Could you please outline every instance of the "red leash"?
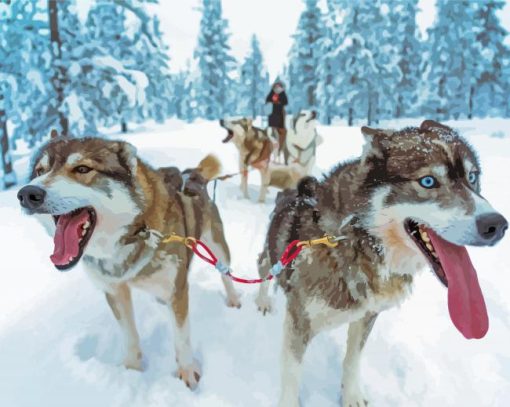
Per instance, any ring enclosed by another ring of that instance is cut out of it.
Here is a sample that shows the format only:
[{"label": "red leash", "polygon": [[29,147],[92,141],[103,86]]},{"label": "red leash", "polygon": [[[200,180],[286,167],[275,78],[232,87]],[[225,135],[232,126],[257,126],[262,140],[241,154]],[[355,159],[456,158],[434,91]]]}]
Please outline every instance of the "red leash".
[{"label": "red leash", "polygon": [[271,280],[275,276],[276,276],[291,262],[296,258],[301,251],[303,247],[299,240],[294,240],[287,246],[278,263],[272,267],[271,272],[266,278],[251,279],[247,279],[235,276],[231,272],[229,267],[220,262],[209,247],[205,243],[198,239],[189,242],[189,248],[201,259],[215,267],[220,272],[229,276],[235,282],[246,284],[256,284]]},{"label": "red leash", "polygon": [[321,238],[312,240],[304,241],[295,240],[289,243],[285,249],[278,262],[272,266],[270,272],[265,278],[251,279],[247,279],[235,276],[231,272],[230,267],[219,261],[212,251],[205,243],[198,239],[191,237],[185,237],[172,234],[162,238],[162,243],[170,243],[174,242],[183,244],[191,250],[200,258],[213,266],[220,272],[228,276],[235,282],[247,284],[256,284],[268,281],[279,275],[283,269],[297,257],[304,247],[310,248],[311,246],[322,244],[332,248],[337,247],[338,241],[346,239],[343,236],[337,237],[326,235]]}]

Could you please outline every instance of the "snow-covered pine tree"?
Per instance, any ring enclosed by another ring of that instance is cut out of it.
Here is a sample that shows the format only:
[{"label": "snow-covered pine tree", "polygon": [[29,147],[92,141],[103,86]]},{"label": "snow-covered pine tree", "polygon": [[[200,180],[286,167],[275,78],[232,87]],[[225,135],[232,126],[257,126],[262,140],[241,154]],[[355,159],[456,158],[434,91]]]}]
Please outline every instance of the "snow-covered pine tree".
[{"label": "snow-covered pine tree", "polygon": [[191,70],[190,63],[188,62],[186,67],[187,68],[173,75],[173,82],[174,80],[173,88],[172,103],[175,107],[176,111],[176,116],[180,119],[191,122],[197,118],[200,114],[196,99],[196,80],[194,80],[194,74]]},{"label": "snow-covered pine tree", "polygon": [[[169,54],[169,49],[162,39],[163,35],[160,29],[160,22],[157,16],[151,16],[147,15],[147,25],[145,33],[139,26],[141,23],[139,18],[132,29],[136,33],[133,39],[134,64],[125,66],[130,69],[140,71],[145,75],[146,85],[144,92],[145,99],[136,109],[137,116],[135,120],[140,121],[146,120],[150,118],[158,122],[162,122],[167,118],[175,113],[174,107],[171,103],[173,82],[170,73],[169,65],[170,61]],[[139,84],[141,78],[140,74],[137,83]]]},{"label": "snow-covered pine tree", "polygon": [[377,70],[377,74],[373,82],[372,89],[369,96],[369,104],[367,114],[367,123],[377,122],[382,118],[387,118],[394,117],[394,113],[396,108],[398,97],[396,90],[402,76],[399,64],[400,58],[398,44],[403,39],[395,40],[391,9],[395,6],[395,2],[388,0],[369,1],[371,14],[368,19],[370,24],[366,28],[367,32],[365,36],[368,46],[372,53]]},{"label": "snow-covered pine tree", "polygon": [[53,85],[56,98],[55,108],[56,108],[58,116],[58,122],[60,129],[59,133],[65,136],[69,136],[69,121],[66,113],[64,109],[65,88],[67,80],[67,70],[62,58],[62,43],[60,34],[59,13],[59,9],[57,0],[48,0],[48,6],[50,33],[50,39],[51,43],[50,48],[51,52],[53,76],[51,81]]},{"label": "snow-covered pine tree", "polygon": [[127,123],[133,116],[136,103],[136,84],[123,74],[125,62],[130,61],[134,66],[134,60],[132,48],[132,38],[126,35],[126,16],[125,9],[112,2],[100,2],[94,4],[89,11],[86,22],[87,38],[100,51],[95,58],[95,62],[90,74],[94,74],[95,80],[99,86],[93,97],[101,108],[98,119],[107,126],[119,123],[123,132],[127,132]]},{"label": "snow-covered pine tree", "polygon": [[463,115],[467,117],[472,115],[472,103],[477,80],[477,68],[480,58],[476,45],[476,33],[474,29],[474,21],[476,10],[476,2],[466,1],[437,0],[437,18],[435,23],[428,33],[426,63],[426,84],[428,88],[428,97],[422,113],[442,120],[452,117],[456,119]]},{"label": "snow-covered pine tree", "polygon": [[2,177],[0,180],[0,189],[6,189],[16,184],[16,175],[13,168],[8,135],[6,107],[3,85],[0,89],[0,155],[1,153],[0,161],[2,173],[1,172]]},{"label": "snow-covered pine tree", "polygon": [[318,0],[305,0],[305,9],[302,13],[299,20],[289,58],[288,76],[289,80],[287,91],[289,96],[289,104],[292,111],[303,109],[315,108],[317,104],[316,90],[319,82],[318,69],[320,62],[321,51],[320,42],[324,34],[324,29],[322,23],[322,14],[318,4]]},{"label": "snow-covered pine tree", "polygon": [[[138,122],[151,118],[161,122],[173,112],[171,108],[172,83],[168,66],[169,57],[167,48],[163,43],[158,19],[150,14],[137,2],[126,0],[117,0],[113,2],[97,2],[89,12],[86,25],[89,42],[99,51],[93,59],[98,90],[94,97],[101,100],[103,111],[99,113],[106,125],[120,123],[122,132],[127,131],[128,120]],[[158,3],[153,0],[149,3]]]},{"label": "snow-covered pine tree", "polygon": [[[40,18],[45,9],[40,9],[35,2],[16,2],[0,8],[0,155],[1,173],[0,188],[12,186],[16,183],[16,177],[13,170],[10,150],[15,144],[14,140],[23,137],[30,143],[34,142],[35,136],[39,136],[44,126],[48,112],[47,93],[49,86],[48,65],[43,62],[48,59],[48,46],[41,32],[48,32],[46,20],[41,22]],[[7,124],[8,120],[14,127],[14,132],[9,137]]]},{"label": "snow-covered pine tree", "polygon": [[326,124],[330,124],[333,118],[338,115],[336,93],[334,85],[334,77],[338,74],[335,70],[335,62],[338,62],[333,52],[337,43],[340,29],[338,10],[335,6],[335,0],[327,0],[327,9],[322,18],[323,34],[318,42],[319,52],[319,58],[317,70],[317,75],[318,79],[316,92],[317,106],[319,113],[319,119]]},{"label": "snow-covered pine tree", "polygon": [[418,8],[418,0],[408,0],[400,2],[387,1],[390,14],[391,30],[392,37],[391,41],[398,47],[398,64],[401,74],[400,81],[398,81],[393,91],[396,95],[396,107],[393,113],[395,117],[410,117],[416,113],[419,84],[421,80],[421,71],[422,45],[419,39],[419,32],[416,20],[416,16]]},{"label": "snow-covered pine tree", "polygon": [[[123,130],[127,130],[127,121],[140,121],[150,117],[160,121],[167,117],[170,112],[170,104],[171,82],[169,77],[166,50],[160,40],[161,35],[156,18],[151,18],[139,1],[123,0],[93,3],[84,24],[77,18],[77,3],[73,1],[57,2],[59,33],[61,52],[58,65],[66,75],[63,92],[64,100],[62,107],[57,103],[57,110],[64,113],[69,120],[72,133],[76,135],[85,134],[96,134],[98,125],[109,125],[120,123]],[[145,0],[152,3],[156,0]]]},{"label": "snow-covered pine tree", "polygon": [[468,117],[474,115],[482,117],[489,115],[500,116],[506,113],[505,107],[508,102],[508,92],[510,81],[510,54],[508,46],[504,43],[507,33],[496,13],[504,7],[505,2],[501,0],[488,0],[476,3],[476,12],[475,17],[476,45],[479,49],[480,58],[478,61],[476,74],[477,78],[472,104],[471,113],[468,113]]},{"label": "snow-covered pine tree", "polygon": [[388,13],[382,14],[380,0],[371,1],[365,0],[354,3],[348,0],[336,0],[331,2],[331,6],[340,10],[342,16],[341,29],[334,42],[333,48],[331,52],[332,64],[335,75],[333,81],[339,114],[346,117],[350,126],[356,118],[363,118],[370,124],[377,119],[381,109],[388,109],[393,103],[391,88],[399,77],[399,72],[395,56],[395,47],[391,43],[389,30]]},{"label": "snow-covered pine tree", "polygon": [[209,119],[219,119],[228,113],[229,101],[227,96],[233,85],[233,81],[230,75],[236,64],[235,59],[231,56],[228,41],[229,37],[227,20],[223,18],[221,0],[202,0],[202,14],[197,45],[194,54],[198,64],[198,84],[195,89],[197,90],[197,101],[202,117]]},{"label": "snow-covered pine tree", "polygon": [[262,114],[262,107],[267,93],[270,86],[269,81],[269,75],[265,66],[259,42],[254,34],[251,40],[251,47],[248,55],[241,66],[240,71],[240,80],[237,97],[238,113],[244,116],[248,116],[254,118]]}]

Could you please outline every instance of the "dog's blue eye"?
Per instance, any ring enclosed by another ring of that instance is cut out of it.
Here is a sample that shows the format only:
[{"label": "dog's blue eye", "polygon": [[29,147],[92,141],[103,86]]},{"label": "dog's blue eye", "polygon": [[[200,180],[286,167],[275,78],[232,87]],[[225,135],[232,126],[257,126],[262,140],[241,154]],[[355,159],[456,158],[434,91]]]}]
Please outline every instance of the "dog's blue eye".
[{"label": "dog's blue eye", "polygon": [[478,173],[474,172],[470,172],[468,176],[468,180],[471,184],[475,184],[477,182],[478,178]]},{"label": "dog's blue eye", "polygon": [[421,186],[428,189],[437,187],[438,185],[438,183],[436,179],[432,176],[425,176],[420,179],[419,182]]}]

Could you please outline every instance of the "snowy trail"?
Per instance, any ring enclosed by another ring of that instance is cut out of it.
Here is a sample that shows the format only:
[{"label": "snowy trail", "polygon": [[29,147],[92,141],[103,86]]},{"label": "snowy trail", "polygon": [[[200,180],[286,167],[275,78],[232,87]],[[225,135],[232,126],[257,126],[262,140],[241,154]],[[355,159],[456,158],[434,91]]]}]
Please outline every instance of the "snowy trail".
[{"label": "snowy trail", "polygon": [[[191,334],[196,356],[202,364],[203,378],[197,391],[192,393],[173,375],[176,368],[168,311],[143,293],[134,293],[135,312],[147,369],[144,373],[127,371],[120,366],[122,356],[121,335],[103,297],[78,266],[68,273],[58,273],[48,261],[52,243],[36,220],[20,215],[14,191],[0,192],[0,219],[2,226],[3,281],[0,285],[0,406],[7,406],[217,406],[274,406],[277,400],[279,383],[279,352],[284,303],[284,296],[278,292],[275,314],[264,317],[258,314],[253,301],[257,287],[237,285],[244,305],[239,311],[225,307],[221,282],[217,273],[205,264],[195,260],[191,272]],[[510,241],[508,236],[500,245],[489,249],[469,249],[487,302],[491,325],[488,335],[482,341],[466,341],[452,326],[447,309],[446,292],[430,273],[424,271],[416,281],[413,295],[399,307],[381,314],[368,341],[362,365],[364,388],[374,406],[506,406],[510,397]],[[234,146],[220,143],[225,133],[214,123],[203,122],[190,125],[170,120],[164,126],[149,125],[123,137],[137,146],[140,155],[153,165],[194,166],[206,153],[215,152],[223,162],[225,173],[238,171]],[[219,184],[217,195],[236,274],[255,277],[257,255],[261,248],[276,191],[272,190],[265,206],[255,203],[258,192],[258,175],[254,173],[250,178],[251,201],[240,199],[237,177]],[[494,206],[510,218],[510,193],[507,187],[507,170],[510,154],[510,138],[491,137],[509,126],[509,120],[488,120],[450,123],[465,133],[480,154],[483,169],[482,182],[484,194]],[[341,362],[344,350],[345,331],[343,327],[316,337],[306,355],[301,397],[304,406],[337,406],[340,396]],[[338,162],[359,155],[362,139],[357,128],[334,126],[320,129],[325,141],[318,151],[319,174]],[[22,171],[26,158],[15,167]],[[408,121],[402,124],[415,124],[419,121]]]}]

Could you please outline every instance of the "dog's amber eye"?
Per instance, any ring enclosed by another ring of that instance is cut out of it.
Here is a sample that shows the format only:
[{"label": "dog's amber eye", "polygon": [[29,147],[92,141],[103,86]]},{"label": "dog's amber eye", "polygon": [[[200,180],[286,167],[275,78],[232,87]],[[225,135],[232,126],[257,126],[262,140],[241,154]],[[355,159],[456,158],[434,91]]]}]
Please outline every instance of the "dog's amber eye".
[{"label": "dog's amber eye", "polygon": [[44,170],[43,168],[37,168],[35,171],[35,173],[37,177],[43,175],[45,171]]},{"label": "dog's amber eye", "polygon": [[81,165],[74,168],[74,172],[81,174],[85,174],[90,172],[93,169],[89,167],[84,165]]}]

